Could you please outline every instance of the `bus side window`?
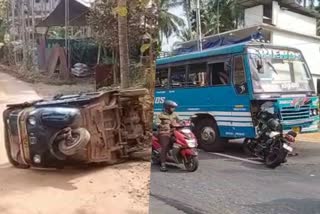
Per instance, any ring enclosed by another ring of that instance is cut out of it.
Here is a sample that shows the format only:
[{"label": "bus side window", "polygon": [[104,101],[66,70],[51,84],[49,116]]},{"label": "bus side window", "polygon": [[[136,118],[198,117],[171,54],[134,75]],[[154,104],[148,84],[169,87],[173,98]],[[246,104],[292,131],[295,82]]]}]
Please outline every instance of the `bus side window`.
[{"label": "bus side window", "polygon": [[156,72],[156,80],[155,87],[158,88],[164,88],[168,86],[168,80],[169,82],[168,75],[168,70],[167,68],[165,69],[158,69]]},{"label": "bus side window", "polygon": [[171,86],[174,87],[183,87],[186,83],[186,66],[177,66],[175,67],[171,67]]},{"label": "bus side window", "polygon": [[211,83],[213,86],[218,85],[229,85],[230,83],[230,64],[229,59],[228,61],[209,64],[209,68],[210,74]]},{"label": "bus side window", "polygon": [[245,70],[243,61],[243,57],[241,56],[235,56],[234,59],[234,66],[233,79],[234,83],[237,93],[242,94],[246,94],[247,92],[247,85],[246,81]]},{"label": "bus side window", "polygon": [[187,86],[192,87],[202,87],[207,85],[206,82],[206,76],[207,64],[205,63],[198,63],[196,64],[191,64],[189,67],[188,77],[187,82]]}]

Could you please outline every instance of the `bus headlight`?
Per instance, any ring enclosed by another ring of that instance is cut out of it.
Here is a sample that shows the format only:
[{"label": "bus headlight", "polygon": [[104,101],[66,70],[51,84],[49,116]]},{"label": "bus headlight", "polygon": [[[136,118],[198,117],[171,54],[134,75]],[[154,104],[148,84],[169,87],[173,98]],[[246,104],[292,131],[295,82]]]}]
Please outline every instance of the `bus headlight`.
[{"label": "bus headlight", "polygon": [[310,112],[310,116],[317,116],[319,114],[318,109],[311,109]]}]

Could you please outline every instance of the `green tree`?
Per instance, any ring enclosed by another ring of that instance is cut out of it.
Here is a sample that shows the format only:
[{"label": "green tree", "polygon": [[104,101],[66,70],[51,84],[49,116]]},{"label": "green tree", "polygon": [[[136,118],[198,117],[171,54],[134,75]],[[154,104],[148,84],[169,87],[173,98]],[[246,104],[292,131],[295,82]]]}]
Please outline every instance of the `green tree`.
[{"label": "green tree", "polygon": [[159,32],[159,37],[160,45],[164,38],[164,37],[167,39],[172,35],[175,33],[177,34],[180,30],[181,28],[185,26],[185,24],[184,20],[180,17],[170,12],[169,13],[169,9],[183,5],[182,2],[174,0],[160,0],[159,9],[159,20],[158,24]]},{"label": "green tree", "polygon": [[181,42],[186,42],[192,40],[194,37],[195,39],[195,32],[191,31],[189,30],[191,29],[185,28],[181,30],[180,30],[177,35],[177,36]]},{"label": "green tree", "polygon": [[4,41],[4,37],[6,33],[7,29],[7,13],[8,1],[6,0],[0,0],[0,42],[3,42]]},{"label": "green tree", "polygon": [[[203,0],[201,7],[201,21],[202,35],[206,36],[218,33],[223,32],[237,28],[244,20],[244,10],[239,5],[236,0]],[[192,27],[193,31],[196,31],[196,11],[195,8],[192,12],[192,18],[191,16],[192,23]]]}]

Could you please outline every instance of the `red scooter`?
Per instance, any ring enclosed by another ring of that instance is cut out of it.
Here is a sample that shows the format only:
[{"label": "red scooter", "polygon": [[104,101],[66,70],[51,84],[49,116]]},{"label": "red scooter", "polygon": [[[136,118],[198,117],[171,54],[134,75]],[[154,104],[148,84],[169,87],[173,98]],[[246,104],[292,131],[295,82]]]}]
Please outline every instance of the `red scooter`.
[{"label": "red scooter", "polygon": [[[168,153],[167,158],[167,162],[177,164],[184,164],[187,171],[192,172],[196,171],[199,165],[198,158],[198,153],[196,149],[198,144],[195,136],[190,129],[191,125],[190,121],[184,121],[179,124],[172,125],[173,131],[172,143],[173,145]],[[155,164],[160,164],[160,159],[161,145],[158,138],[157,134],[154,134],[152,140],[152,162]]]}]

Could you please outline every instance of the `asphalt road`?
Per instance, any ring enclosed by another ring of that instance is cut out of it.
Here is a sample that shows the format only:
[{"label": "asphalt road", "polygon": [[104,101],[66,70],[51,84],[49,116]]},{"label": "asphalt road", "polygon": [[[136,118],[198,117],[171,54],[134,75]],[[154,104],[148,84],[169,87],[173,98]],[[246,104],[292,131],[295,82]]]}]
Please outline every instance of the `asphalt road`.
[{"label": "asphalt road", "polygon": [[[280,167],[274,170],[268,169],[260,162],[256,160],[252,160],[243,154],[239,145],[231,145],[223,155],[200,152],[200,165],[199,170],[193,173],[188,173],[181,169],[175,166],[171,166],[168,173],[161,173],[156,165],[152,167],[151,178],[151,187],[150,214],[158,214],[162,213],[175,214],[262,214],[320,214],[320,143],[304,143],[300,142],[296,144],[296,149],[298,156],[290,157],[287,163]],[[223,156],[226,154],[231,156],[229,157]]]}]

